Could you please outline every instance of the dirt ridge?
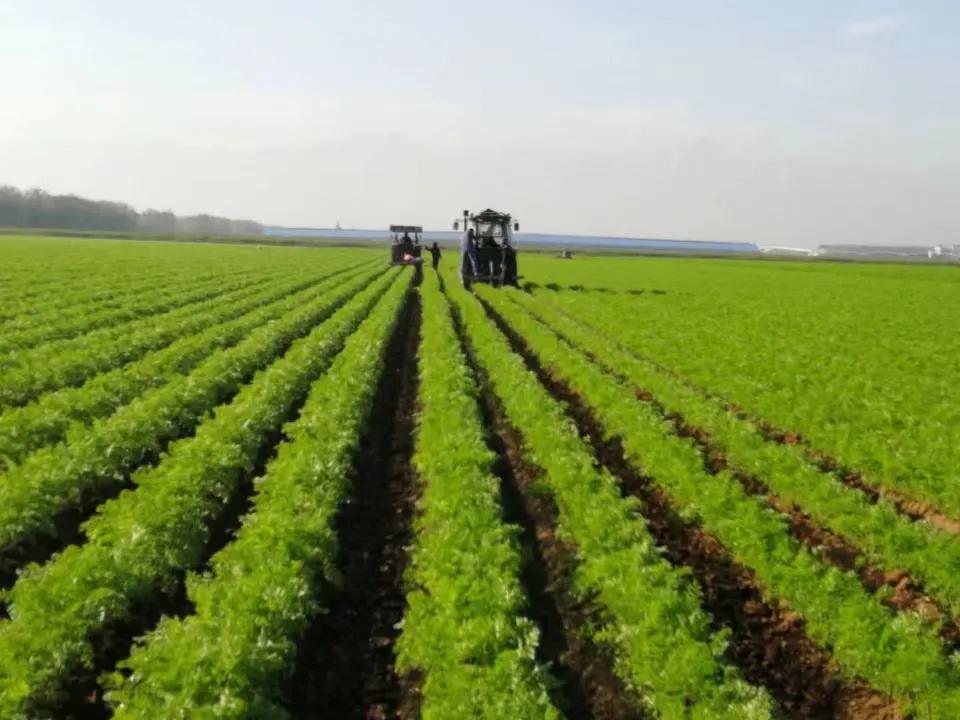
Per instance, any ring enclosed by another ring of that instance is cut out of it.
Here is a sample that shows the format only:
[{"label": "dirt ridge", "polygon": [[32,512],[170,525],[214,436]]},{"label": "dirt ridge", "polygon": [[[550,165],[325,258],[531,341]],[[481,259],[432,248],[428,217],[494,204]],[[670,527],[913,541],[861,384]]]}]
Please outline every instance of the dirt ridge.
[{"label": "dirt ridge", "polygon": [[881,599],[894,612],[916,612],[926,617],[932,622],[941,622],[941,636],[949,653],[960,648],[960,627],[945,607],[925,592],[922,584],[901,568],[885,570],[869,562],[860,548],[815,520],[794,503],[787,502],[771,491],[761,479],[729,464],[725,455],[712,444],[710,434],[704,429],[690,425],[679,415],[673,414],[667,418],[674,422],[678,436],[690,439],[701,453],[706,471],[714,474],[727,469],[748,494],[762,497],[770,508],[787,518],[792,535],[824,562],[845,571],[854,573],[867,590],[873,593],[885,587],[892,591]]},{"label": "dirt ridge", "polygon": [[402,717],[403,708],[415,703],[416,688],[409,678],[401,678],[395,670],[394,646],[405,607],[403,575],[407,565],[418,486],[412,464],[416,399],[419,380],[417,369],[421,307],[419,295],[411,290],[387,350],[385,366],[377,388],[368,430],[364,433],[354,465],[354,485],[350,501],[343,505],[335,521],[340,548],[337,564],[344,580],[325,613],[317,618],[301,640],[293,675],[287,684],[287,708],[294,717],[333,717],[346,719],[383,720]]},{"label": "dirt ridge", "polygon": [[553,499],[534,487],[543,470],[524,459],[522,433],[510,424],[484,372],[479,366],[464,339],[464,330],[454,309],[454,323],[472,373],[480,388],[480,406],[489,446],[497,457],[494,471],[501,483],[501,499],[505,521],[521,528],[520,541],[526,557],[521,581],[529,604],[528,612],[539,628],[538,660],[548,666],[551,673],[559,682],[559,687],[550,688],[552,702],[568,717],[580,720],[638,720],[644,716],[639,707],[639,700],[632,697],[613,669],[613,659],[610,652],[592,642],[582,630],[587,623],[598,624],[602,622],[598,609],[574,596],[570,588],[576,562],[576,545],[557,536],[559,512]]},{"label": "dirt ridge", "polygon": [[[833,474],[844,484],[863,493],[874,503],[881,498],[887,501],[902,515],[914,521],[926,521],[936,528],[947,533],[960,535],[960,520],[943,513],[931,503],[870,481],[862,471],[844,466],[836,457],[824,450],[813,447],[801,432],[781,428],[732,401],[694,381],[653,358],[630,347],[615,339],[611,339],[620,350],[650,364],[665,374],[704,397],[718,402],[729,412],[739,419],[753,424],[766,440],[788,445],[801,445],[806,462],[822,471]],[[558,307],[558,311],[574,322],[586,325],[597,331],[596,327],[587,324],[577,316]]]},{"label": "dirt ridge", "polygon": [[672,565],[689,567],[701,590],[705,608],[719,627],[729,628],[731,633],[725,657],[740,669],[747,681],[766,687],[789,717],[824,717],[891,720],[902,717],[894,700],[859,681],[842,678],[835,660],[827,652],[816,646],[806,633],[803,618],[787,607],[766,602],[760,585],[752,571],[736,562],[717,538],[679,516],[667,495],[651,479],[641,476],[626,462],[620,438],[604,440],[605,432],[580,396],[568,385],[544,368],[535,354],[492,307],[483,302],[488,314],[509,340],[513,348],[556,398],[565,403],[582,436],[590,442],[600,462],[619,480],[623,494],[641,499],[641,512],[650,531]]},{"label": "dirt ridge", "polygon": [[[763,497],[768,506],[788,519],[791,532],[795,538],[816,554],[821,560],[842,570],[854,572],[867,590],[875,592],[885,587],[892,591],[883,597],[883,602],[895,612],[910,611],[919,613],[934,622],[942,622],[941,635],[949,652],[960,647],[960,625],[947,609],[928,594],[921,583],[900,567],[886,570],[868,562],[863,551],[845,538],[822,525],[795,504],[787,502],[771,491],[761,479],[729,464],[724,452],[717,447],[709,431],[691,423],[681,414],[670,410],[650,391],[636,386],[630,379],[611,370],[589,350],[578,348],[593,362],[610,374],[633,388],[637,399],[650,405],[664,421],[671,423],[677,436],[691,440],[701,455],[705,469],[712,474],[728,469],[749,494]],[[793,445],[803,441],[799,434],[772,430],[765,424],[760,428],[766,440]],[[729,403],[725,403],[729,412],[739,415]],[[831,466],[822,470],[831,472],[837,468]],[[871,498],[875,503],[879,496],[874,493]]]}]

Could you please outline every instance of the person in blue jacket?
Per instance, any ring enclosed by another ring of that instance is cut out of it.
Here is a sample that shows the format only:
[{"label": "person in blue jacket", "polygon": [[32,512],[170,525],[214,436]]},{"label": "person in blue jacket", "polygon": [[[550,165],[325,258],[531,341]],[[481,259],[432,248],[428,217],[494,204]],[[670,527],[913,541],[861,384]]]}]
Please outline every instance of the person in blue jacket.
[{"label": "person in blue jacket", "polygon": [[464,233],[461,243],[461,278],[464,285],[468,287],[471,278],[477,275],[477,264],[475,229],[469,227]]}]

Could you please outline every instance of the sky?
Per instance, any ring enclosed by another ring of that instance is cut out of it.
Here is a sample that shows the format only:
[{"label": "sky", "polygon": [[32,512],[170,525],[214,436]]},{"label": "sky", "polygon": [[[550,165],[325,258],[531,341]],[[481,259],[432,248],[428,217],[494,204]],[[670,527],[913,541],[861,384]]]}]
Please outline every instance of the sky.
[{"label": "sky", "polygon": [[960,3],[949,1],[803,1],[491,0],[231,1],[0,0],[0,182],[189,213],[205,212],[287,226],[376,228],[399,222],[444,229],[464,208],[512,211],[527,231],[737,241],[805,247],[842,242],[890,244],[960,244]]}]

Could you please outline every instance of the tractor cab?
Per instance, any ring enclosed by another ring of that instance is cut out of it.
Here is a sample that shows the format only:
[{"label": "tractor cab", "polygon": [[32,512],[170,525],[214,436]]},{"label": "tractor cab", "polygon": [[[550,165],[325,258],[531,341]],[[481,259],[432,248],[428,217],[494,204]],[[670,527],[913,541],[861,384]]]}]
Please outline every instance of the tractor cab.
[{"label": "tractor cab", "polygon": [[421,226],[399,225],[391,225],[390,230],[392,237],[390,265],[419,265],[422,261],[421,255],[422,251],[421,237],[423,231]]},{"label": "tractor cab", "polygon": [[[479,213],[471,214],[469,210],[463,210],[463,236],[461,244],[461,276],[464,287],[469,288],[473,282],[482,282],[498,287],[504,285],[518,286],[517,255],[512,232],[519,230],[519,224],[508,214],[487,209]],[[460,230],[460,220],[454,222],[453,229]]]}]

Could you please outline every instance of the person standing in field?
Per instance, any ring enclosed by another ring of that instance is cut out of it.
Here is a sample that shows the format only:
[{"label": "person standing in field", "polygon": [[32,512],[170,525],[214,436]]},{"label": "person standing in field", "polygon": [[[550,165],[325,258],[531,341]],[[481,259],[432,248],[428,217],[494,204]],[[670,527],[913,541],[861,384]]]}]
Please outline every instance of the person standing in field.
[{"label": "person standing in field", "polygon": [[504,239],[502,247],[501,266],[501,284],[518,286],[517,269],[516,253],[510,241],[509,233]]},{"label": "person standing in field", "polygon": [[401,246],[401,250],[405,260],[406,260],[406,256],[414,257],[414,244],[408,233],[405,232],[400,244]]},{"label": "person standing in field", "polygon": [[469,282],[469,279],[477,275],[477,260],[476,253],[475,230],[470,227],[464,234],[461,243],[461,275],[465,285]]},{"label": "person standing in field", "polygon": [[434,270],[437,270],[441,256],[441,251],[437,242],[435,240],[432,245],[429,249],[432,259],[432,266]]}]

